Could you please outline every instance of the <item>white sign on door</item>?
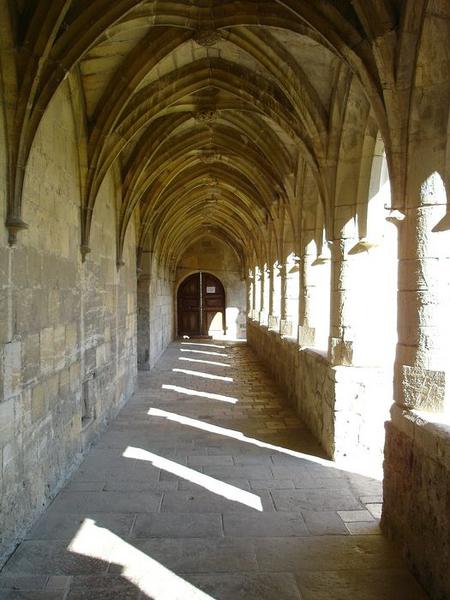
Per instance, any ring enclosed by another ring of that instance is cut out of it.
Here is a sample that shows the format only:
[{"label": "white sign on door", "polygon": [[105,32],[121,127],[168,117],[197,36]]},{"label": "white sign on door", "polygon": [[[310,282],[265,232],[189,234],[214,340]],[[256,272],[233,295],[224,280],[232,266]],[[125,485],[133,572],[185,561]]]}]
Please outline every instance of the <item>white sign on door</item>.
[{"label": "white sign on door", "polygon": [[211,286],[212,287],[207,286],[206,291],[209,295],[210,292],[211,294],[215,293],[216,289],[215,287]]}]

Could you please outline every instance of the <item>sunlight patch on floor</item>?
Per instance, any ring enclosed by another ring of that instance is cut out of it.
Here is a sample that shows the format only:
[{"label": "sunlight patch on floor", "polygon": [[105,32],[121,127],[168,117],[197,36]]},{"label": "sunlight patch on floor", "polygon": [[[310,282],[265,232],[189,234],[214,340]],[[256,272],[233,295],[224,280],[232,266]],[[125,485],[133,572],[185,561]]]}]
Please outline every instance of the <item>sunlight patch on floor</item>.
[{"label": "sunlight patch on floor", "polygon": [[122,567],[120,575],[129,581],[150,598],[154,600],[214,600],[214,598],[195,587],[155,560],[122,539],[107,529],[98,527],[93,519],[86,518],[81,525],[68,547],[68,551],[81,555],[101,560],[106,564],[113,563]]},{"label": "sunlight patch on floor", "polygon": [[262,511],[263,509],[260,497],[257,495],[246,491],[221,481],[175,462],[143,449],[128,446],[123,454],[123,457],[147,461],[156,467],[198,485],[211,492],[221,496],[229,500],[243,504],[258,511]]},{"label": "sunlight patch on floor", "polygon": [[232,377],[221,376],[204,372],[194,371],[193,370],[173,368],[171,372],[181,373],[192,376],[204,378],[208,379],[217,380],[228,382],[234,382]]},{"label": "sunlight patch on floor", "polygon": [[211,344],[206,343],[188,342],[181,342],[181,345],[201,346],[205,347],[209,347],[221,349],[225,349],[227,347],[223,345]]},{"label": "sunlight patch on floor", "polygon": [[232,366],[228,363],[219,362],[200,359],[197,359],[185,357],[179,357],[178,360],[204,364],[215,366],[226,367],[230,367]]},{"label": "sunlight patch on floor", "polygon": [[150,416],[166,418],[168,420],[209,432],[235,439],[247,443],[302,459],[319,464],[326,467],[336,467],[336,463],[326,459],[303,453],[279,446],[274,445],[257,439],[248,437],[241,432],[210,424],[193,418],[187,417],[156,408],[150,408],[148,412]]},{"label": "sunlight patch on floor", "polygon": [[224,401],[232,404],[236,404],[239,400],[237,398],[225,395],[206,392],[199,391],[187,388],[180,386],[171,385],[167,384],[162,384],[162,389],[174,391],[177,393],[207,398],[214,400]]}]

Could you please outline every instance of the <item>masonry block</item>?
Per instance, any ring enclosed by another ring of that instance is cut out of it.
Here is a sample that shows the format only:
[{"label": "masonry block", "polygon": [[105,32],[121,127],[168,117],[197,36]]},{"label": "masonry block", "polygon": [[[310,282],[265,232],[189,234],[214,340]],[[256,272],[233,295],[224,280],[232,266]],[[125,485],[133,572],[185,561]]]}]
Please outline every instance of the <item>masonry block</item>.
[{"label": "masonry block", "polygon": [[446,377],[446,373],[442,371],[433,371],[417,367],[402,365],[399,367],[400,375],[400,379],[402,404],[406,407],[439,412],[443,409],[445,399]]},{"label": "masonry block", "polygon": [[22,381],[22,346],[21,341],[12,341],[12,342],[5,344],[3,348],[3,362],[2,366],[3,384],[3,394],[5,399],[15,395],[19,393]]},{"label": "masonry block", "polygon": [[44,417],[46,412],[46,398],[45,389],[43,384],[39,384],[32,390],[31,409],[32,421],[33,423]]},{"label": "masonry block", "polygon": [[[384,504],[382,520],[382,527],[385,533],[394,538],[401,547],[409,565],[433,598],[443,600],[450,597],[450,580],[448,576],[450,549],[449,493],[450,477],[450,464],[443,461],[437,450],[436,438],[448,440],[448,434],[426,423],[423,419],[415,418],[409,420],[408,427],[404,428],[398,421],[408,420],[406,411],[403,416],[397,417],[395,423],[390,422],[386,424],[385,470],[384,479]],[[424,445],[420,440],[428,436],[430,443]]]}]

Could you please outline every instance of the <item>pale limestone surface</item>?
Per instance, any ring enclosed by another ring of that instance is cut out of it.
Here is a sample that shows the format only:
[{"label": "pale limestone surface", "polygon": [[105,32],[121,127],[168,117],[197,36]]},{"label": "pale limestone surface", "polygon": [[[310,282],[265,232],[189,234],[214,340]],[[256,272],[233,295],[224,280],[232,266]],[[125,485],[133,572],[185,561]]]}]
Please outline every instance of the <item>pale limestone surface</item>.
[{"label": "pale limestone surface", "polygon": [[[150,369],[175,334],[175,274],[186,249],[207,233],[234,251],[247,286],[250,337],[310,429],[330,455],[380,458],[388,406],[396,402],[386,434],[384,529],[400,540],[411,567],[437,600],[450,596],[446,574],[448,542],[450,371],[450,217],[447,192],[450,179],[450,3],[446,0],[334,0],[283,2],[274,0],[104,1],[0,0],[0,222],[0,332],[0,420],[1,556],[5,556],[67,478],[90,443],[134,391],[137,353],[140,368]],[[288,493],[296,482],[274,458],[274,468]],[[232,475],[226,459],[200,467],[213,473]],[[255,472],[271,496],[267,464],[255,464]],[[126,492],[126,482],[108,482],[105,493]],[[243,299],[245,288],[233,273],[233,291]],[[368,504],[378,503],[369,486],[364,495]],[[253,464],[239,460],[242,476]],[[175,483],[163,477],[160,489]],[[292,503],[287,493],[278,502]]]},{"label": "pale limestone surface", "polygon": [[[172,343],[152,372],[140,374],[139,391],[115,419],[65,487],[16,550],[0,574],[0,599],[30,598],[68,600],[80,599],[209,598],[216,600],[348,600],[423,600],[427,597],[405,567],[396,548],[381,535],[377,527],[377,499],[381,499],[381,483],[342,469],[324,458],[318,445],[289,407],[275,383],[265,373],[247,346],[228,342]],[[195,372],[231,377],[233,381],[196,377],[172,371],[183,357],[210,360],[214,353],[226,366],[195,363]],[[156,590],[158,580],[165,582],[161,592]]]},{"label": "pale limestone surface", "polygon": [[337,458],[356,455],[361,463],[368,459],[381,467],[384,447],[384,424],[389,416],[389,408],[391,404],[392,380],[387,379],[386,370],[377,367],[357,368],[350,366],[334,366],[324,352],[317,348],[301,347],[292,339],[284,339],[251,320],[248,324],[248,341],[262,362],[283,389],[295,410],[318,440],[329,456]]},{"label": "pale limestone surface", "polygon": [[2,246],[0,264],[8,264],[7,272],[2,272],[1,298],[7,298],[7,308],[0,318],[0,560],[6,557],[27,528],[42,511],[81,460],[84,451],[134,391],[136,378],[136,322],[135,229],[131,224],[125,239],[124,249],[128,264],[119,272],[116,267],[114,253],[116,243],[114,225],[118,189],[114,173],[105,178],[93,216],[91,245],[93,250],[82,264],[79,249],[80,184],[77,163],[76,122],[82,116],[72,114],[67,83],[59,89],[41,123],[30,156],[30,164],[24,181],[24,215],[30,222],[19,247]]}]

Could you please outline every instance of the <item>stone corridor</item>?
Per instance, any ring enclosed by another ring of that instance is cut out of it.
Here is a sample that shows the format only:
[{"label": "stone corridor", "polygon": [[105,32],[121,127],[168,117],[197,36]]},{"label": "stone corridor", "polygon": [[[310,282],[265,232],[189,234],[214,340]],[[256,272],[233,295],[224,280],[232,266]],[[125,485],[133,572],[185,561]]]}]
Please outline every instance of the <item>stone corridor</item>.
[{"label": "stone corridor", "polygon": [[381,483],[341,469],[323,458],[322,452],[244,343],[206,342],[171,343],[153,372],[141,372],[139,390],[91,450],[81,466],[8,561],[0,575],[0,600],[160,599],[271,600],[419,600],[427,597],[404,565],[396,548],[379,533],[378,521],[381,505]]}]

